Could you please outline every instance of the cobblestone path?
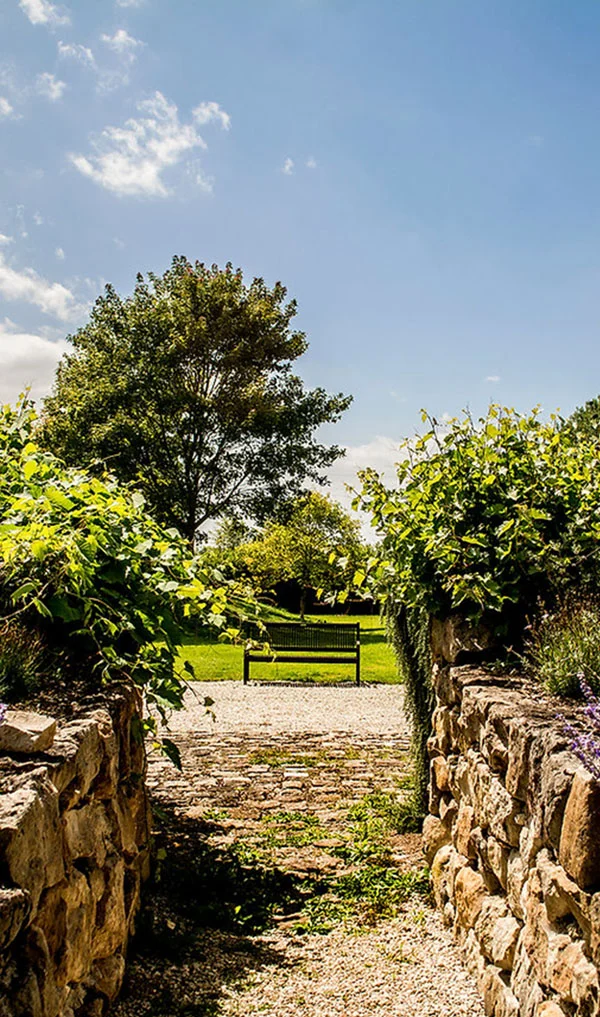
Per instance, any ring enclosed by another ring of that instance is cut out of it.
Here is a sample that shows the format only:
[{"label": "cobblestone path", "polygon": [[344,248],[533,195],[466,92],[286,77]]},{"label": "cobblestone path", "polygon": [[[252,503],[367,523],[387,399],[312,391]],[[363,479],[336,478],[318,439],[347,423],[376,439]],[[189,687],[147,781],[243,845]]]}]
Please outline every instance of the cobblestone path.
[{"label": "cobblestone path", "polygon": [[[111,1011],[113,1017],[332,1017],[460,1017],[481,1017],[483,1010],[476,991],[426,895],[418,834],[396,834],[389,815],[406,792],[409,744],[398,687],[351,689],[246,686],[235,683],[203,683],[201,692],[215,699],[216,723],[207,718],[200,700],[190,695],[190,709],[175,719],[172,736],[182,753],[182,772],[161,756],[151,754],[148,780],[155,810],[158,876],[149,887],[121,1001]],[[382,872],[394,877],[380,886]]]}]

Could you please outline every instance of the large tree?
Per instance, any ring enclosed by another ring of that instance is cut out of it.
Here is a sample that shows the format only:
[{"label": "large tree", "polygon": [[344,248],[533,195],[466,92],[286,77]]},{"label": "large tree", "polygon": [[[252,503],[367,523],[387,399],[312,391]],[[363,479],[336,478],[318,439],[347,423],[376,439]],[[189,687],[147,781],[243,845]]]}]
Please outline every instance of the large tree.
[{"label": "large tree", "polygon": [[286,288],[278,282],[270,289],[260,277],[245,285],[241,270],[196,264],[177,256],[163,276],[139,274],[133,294],[123,299],[110,284],[94,305],[89,322],[69,338],[73,348],[60,362],[53,394],[44,402],[43,442],[67,462],[110,471],[139,486],[157,516],[193,541],[204,521],[234,511],[260,521],[271,514],[278,500],[299,494],[306,479],[323,483],[325,470],[343,453],[342,448],[320,444],[313,435],[321,424],[336,421],[352,400],[350,396],[328,394],[321,388],[307,390],[291,366],[308,347],[305,334],[290,327],[296,312],[296,301],[286,302]]}]

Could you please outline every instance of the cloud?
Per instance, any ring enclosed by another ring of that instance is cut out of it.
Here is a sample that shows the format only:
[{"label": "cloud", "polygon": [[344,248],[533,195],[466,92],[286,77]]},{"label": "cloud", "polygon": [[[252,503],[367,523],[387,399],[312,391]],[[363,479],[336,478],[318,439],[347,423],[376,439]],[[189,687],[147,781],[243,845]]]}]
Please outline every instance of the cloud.
[{"label": "cloud", "polygon": [[497,375],[490,375],[486,376],[485,381],[491,383],[497,383],[501,381],[501,377]]},{"label": "cloud", "polygon": [[0,97],[0,117],[7,117],[11,115],[13,111],[13,107],[9,101],[4,97]]},{"label": "cloud", "polygon": [[143,6],[145,0],[116,0],[116,6],[123,8],[139,8]]},{"label": "cloud", "polygon": [[62,247],[57,247],[55,250],[55,256],[61,261],[65,259],[65,253]]},{"label": "cloud", "polygon": [[13,238],[10,236],[0,233],[0,246],[8,245],[9,244],[13,242]]},{"label": "cloud", "polygon": [[97,67],[96,60],[91,49],[80,44],[65,43],[58,41],[58,56],[64,59],[73,59],[85,66],[96,71]]},{"label": "cloud", "polygon": [[[88,156],[71,153],[69,159],[79,172],[118,196],[168,197],[172,192],[163,179],[164,171],[178,164],[186,154],[196,148],[206,149],[206,144],[192,123],[181,123],[176,104],[169,102],[161,92],[157,91],[152,98],[136,104],[141,117],[128,119],[122,127],[107,126],[98,137],[92,140],[93,153]],[[215,103],[201,103],[203,123],[216,120],[224,126],[229,123],[229,116]]]},{"label": "cloud", "polygon": [[314,157],[310,156],[306,161],[306,167],[310,169],[316,169],[317,167],[317,163]]},{"label": "cloud", "polygon": [[19,0],[19,5],[30,21],[33,25],[46,24],[50,26],[65,25],[70,23],[70,17],[66,11],[61,12],[59,8],[48,0]]},{"label": "cloud", "polygon": [[63,340],[53,341],[40,335],[23,332],[7,319],[0,323],[0,403],[15,402],[20,394],[29,386],[31,399],[40,399],[48,394],[52,385],[58,361],[68,348],[68,344]]},{"label": "cloud", "polygon": [[19,270],[13,268],[8,264],[4,255],[0,251],[0,292],[7,300],[22,301],[36,306],[46,314],[52,315],[62,321],[68,321],[84,312],[84,307],[78,303],[72,291],[60,283],[47,281],[31,268]]},{"label": "cloud", "polygon": [[67,86],[65,82],[56,78],[54,74],[47,72],[39,73],[36,79],[36,89],[38,93],[53,102],[60,100]]},{"label": "cloud", "polygon": [[[354,495],[346,490],[346,484],[357,491],[361,487],[357,477],[358,471],[371,467],[384,476],[384,483],[393,488],[396,478],[395,465],[404,455],[399,449],[399,441],[385,436],[377,436],[371,441],[361,445],[347,447],[345,457],[335,462],[329,470],[330,485],[321,489],[324,493],[328,493],[350,511]],[[373,541],[377,539],[376,534],[370,523],[370,517],[360,511],[354,517],[360,519],[362,532],[366,540]]]},{"label": "cloud", "polygon": [[202,102],[192,110],[192,115],[196,121],[202,126],[213,121],[219,121],[223,129],[228,130],[231,124],[231,117],[215,102]]},{"label": "cloud", "polygon": [[286,158],[282,168],[282,172],[286,175],[292,175],[294,168],[294,162],[290,157]]},{"label": "cloud", "polygon": [[145,45],[142,41],[131,36],[123,29],[117,29],[112,37],[104,33],[101,37],[102,41],[114,52],[128,63],[133,63],[136,58],[136,51]]}]

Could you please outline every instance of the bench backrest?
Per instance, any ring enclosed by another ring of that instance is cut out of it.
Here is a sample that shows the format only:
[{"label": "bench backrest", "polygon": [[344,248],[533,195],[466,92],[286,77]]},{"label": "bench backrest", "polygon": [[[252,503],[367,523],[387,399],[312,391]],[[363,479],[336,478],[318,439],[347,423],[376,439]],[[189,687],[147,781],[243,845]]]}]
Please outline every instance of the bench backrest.
[{"label": "bench backrest", "polygon": [[323,651],[327,652],[354,651],[360,638],[360,624],[346,623],[318,623],[307,625],[303,625],[299,623],[265,623],[265,633],[257,637],[263,641],[267,641],[274,650]]}]

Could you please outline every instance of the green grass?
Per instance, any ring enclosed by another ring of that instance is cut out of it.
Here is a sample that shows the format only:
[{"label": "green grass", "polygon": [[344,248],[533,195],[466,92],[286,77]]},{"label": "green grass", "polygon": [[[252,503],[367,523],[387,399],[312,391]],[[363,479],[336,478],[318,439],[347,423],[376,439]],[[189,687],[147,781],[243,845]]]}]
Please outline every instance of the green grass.
[{"label": "green grass", "polygon": [[[361,623],[361,680],[368,683],[380,683],[395,684],[401,682],[396,666],[392,650],[387,646],[384,626],[379,616],[313,616],[307,616],[307,621]],[[181,650],[181,657],[190,661],[194,668],[197,680],[242,680],[243,648],[239,645],[220,643],[216,637],[193,636],[188,638]],[[251,680],[273,680],[323,683],[354,682],[355,671],[353,665],[283,664],[276,662],[265,664],[251,664]],[[298,617],[282,611],[274,611],[272,620],[295,621]]]}]

